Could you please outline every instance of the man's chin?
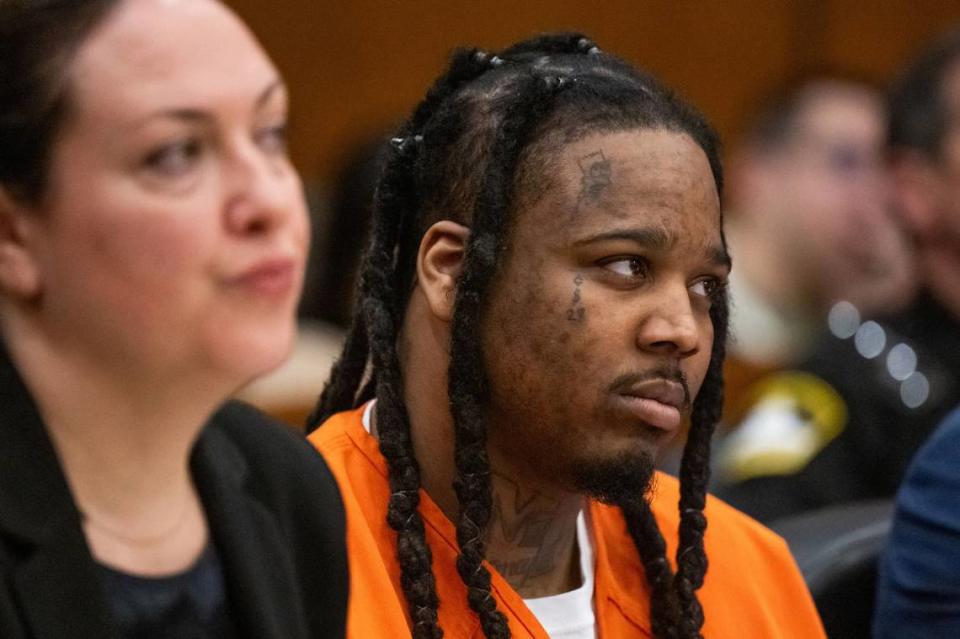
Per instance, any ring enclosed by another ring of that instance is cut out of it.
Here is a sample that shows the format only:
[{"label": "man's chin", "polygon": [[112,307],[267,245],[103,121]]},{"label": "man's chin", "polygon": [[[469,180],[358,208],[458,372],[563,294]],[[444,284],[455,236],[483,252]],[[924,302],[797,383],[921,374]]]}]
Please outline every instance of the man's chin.
[{"label": "man's chin", "polygon": [[645,497],[651,489],[655,470],[654,459],[648,452],[623,452],[614,456],[602,459],[580,460],[573,465],[572,470],[574,483],[578,490],[592,498],[609,505],[622,506],[636,503]]}]

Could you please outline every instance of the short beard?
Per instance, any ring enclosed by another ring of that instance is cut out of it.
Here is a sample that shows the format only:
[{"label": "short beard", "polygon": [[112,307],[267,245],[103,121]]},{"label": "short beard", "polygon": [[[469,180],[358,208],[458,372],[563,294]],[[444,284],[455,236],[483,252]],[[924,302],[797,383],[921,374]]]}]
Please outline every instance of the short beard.
[{"label": "short beard", "polygon": [[653,457],[644,452],[623,452],[612,458],[600,460],[578,460],[572,468],[574,484],[579,491],[602,503],[620,507],[634,505],[645,498],[652,488],[655,469]]}]

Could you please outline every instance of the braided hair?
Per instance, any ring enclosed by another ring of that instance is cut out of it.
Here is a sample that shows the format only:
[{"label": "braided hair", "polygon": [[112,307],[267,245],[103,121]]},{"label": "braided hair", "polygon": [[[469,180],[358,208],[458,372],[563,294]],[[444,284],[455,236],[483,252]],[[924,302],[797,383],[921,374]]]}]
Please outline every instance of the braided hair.
[{"label": "braided hair", "polygon": [[[393,140],[394,150],[379,179],[374,214],[373,239],[362,268],[356,315],[343,350],[308,424],[316,426],[334,413],[357,406],[375,395],[380,450],[387,461],[391,491],[386,520],[397,533],[397,555],[414,638],[441,638],[435,582],[419,510],[420,471],[412,443],[397,346],[398,331],[414,284],[415,260],[421,236],[434,223],[454,210],[471,230],[455,295],[447,389],[454,423],[455,491],[460,509],[455,531],[460,550],[456,565],[486,638],[509,638],[507,619],[497,608],[484,559],[483,536],[491,515],[492,496],[485,415],[491,392],[478,330],[485,313],[487,294],[505,248],[512,215],[547,189],[543,173],[532,167],[548,147],[593,133],[656,128],[686,133],[698,143],[708,157],[718,193],[723,189],[717,139],[704,118],[647,75],[603,52],[581,34],[543,35],[517,44],[496,55],[476,49],[455,51],[447,72],[438,79]],[[651,589],[651,626],[657,638],[698,638],[705,618],[696,594],[708,566],[703,544],[710,439],[722,407],[722,363],[727,330],[727,302],[722,292],[709,311],[715,334],[708,371],[692,409],[691,428],[681,466],[680,531],[675,574],[666,556],[666,543],[643,496],[621,506]]]}]

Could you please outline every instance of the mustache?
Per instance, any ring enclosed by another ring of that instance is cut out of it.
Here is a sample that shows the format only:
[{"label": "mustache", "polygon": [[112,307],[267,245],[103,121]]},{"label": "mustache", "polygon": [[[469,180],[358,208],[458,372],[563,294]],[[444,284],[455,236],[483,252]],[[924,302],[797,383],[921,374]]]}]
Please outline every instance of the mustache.
[{"label": "mustache", "polygon": [[669,381],[677,384],[682,388],[684,396],[683,409],[689,409],[692,405],[692,399],[687,377],[683,371],[676,367],[666,366],[661,366],[649,370],[624,373],[615,378],[608,388],[610,392],[616,394],[624,394],[634,387],[645,382],[654,381]]}]

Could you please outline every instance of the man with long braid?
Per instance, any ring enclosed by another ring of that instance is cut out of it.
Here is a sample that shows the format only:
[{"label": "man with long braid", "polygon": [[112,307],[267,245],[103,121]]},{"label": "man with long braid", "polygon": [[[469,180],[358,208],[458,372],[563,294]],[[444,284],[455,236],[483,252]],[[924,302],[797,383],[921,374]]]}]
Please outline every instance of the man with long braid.
[{"label": "man with long braid", "polygon": [[[715,137],[702,117],[648,77],[574,33],[524,41],[495,56],[478,50],[459,51],[399,133],[379,183],[372,242],[362,273],[356,320],[311,422],[324,425],[310,436],[340,481],[347,512],[351,575],[349,637],[562,637],[566,638],[823,637],[812,602],[783,542],[748,518],[705,496],[711,431],[722,407],[721,371],[727,322],[725,284],[730,264],[722,232],[719,197],[722,180]],[[679,481],[653,472],[654,455],[689,416],[691,428]]]}]

